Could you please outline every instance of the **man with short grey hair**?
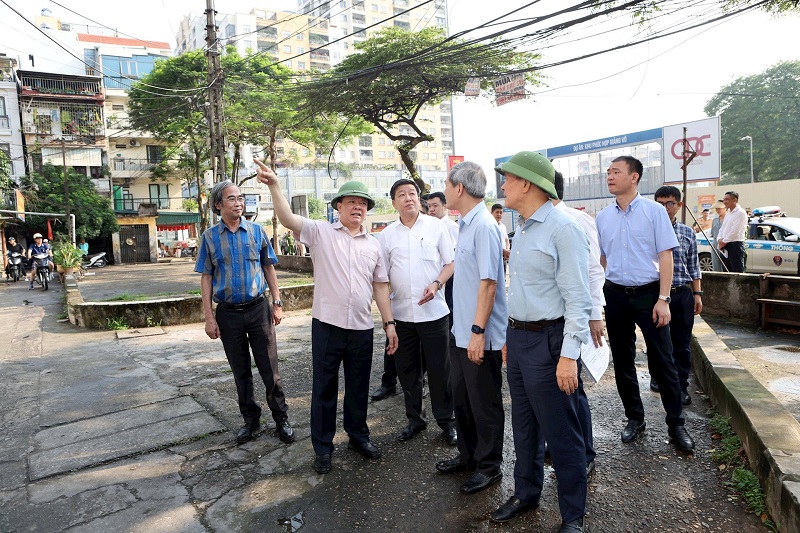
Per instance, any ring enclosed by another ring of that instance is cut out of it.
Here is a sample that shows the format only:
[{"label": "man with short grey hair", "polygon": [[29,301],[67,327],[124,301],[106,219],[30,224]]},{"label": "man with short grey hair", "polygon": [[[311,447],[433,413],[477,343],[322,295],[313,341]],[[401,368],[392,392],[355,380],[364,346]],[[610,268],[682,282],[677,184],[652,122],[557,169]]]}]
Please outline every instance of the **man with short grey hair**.
[{"label": "man with short grey hair", "polygon": [[444,193],[449,207],[461,213],[460,231],[456,249],[454,284],[453,331],[455,346],[451,346],[451,375],[457,427],[459,456],[437,463],[436,468],[441,474],[473,470],[473,475],[459,488],[463,494],[472,494],[487,488],[501,479],[501,471],[504,425],[502,394],[501,351],[504,344],[507,317],[501,235],[498,225],[484,205],[486,178],[481,166],[471,162],[463,162],[454,166],[448,173]]},{"label": "man with short grey hair", "polygon": [[[260,426],[261,407],[255,402],[250,352],[265,386],[267,401],[276,424],[276,434],[281,441],[289,443],[295,440],[294,432],[288,420],[288,410],[278,368],[277,344],[274,326],[282,321],[282,305],[274,266],[278,261],[263,227],[243,219],[244,197],[237,186],[227,180],[214,186],[211,192],[211,207],[214,213],[221,216],[221,222],[205,231],[200,240],[195,271],[201,273],[201,292],[206,334],[212,339],[220,338],[236,384],[239,407],[245,423],[236,436],[236,442],[243,443],[251,440]],[[268,289],[272,296],[272,307],[269,306],[264,293]],[[216,303],[216,311],[212,311],[212,301]]]}]

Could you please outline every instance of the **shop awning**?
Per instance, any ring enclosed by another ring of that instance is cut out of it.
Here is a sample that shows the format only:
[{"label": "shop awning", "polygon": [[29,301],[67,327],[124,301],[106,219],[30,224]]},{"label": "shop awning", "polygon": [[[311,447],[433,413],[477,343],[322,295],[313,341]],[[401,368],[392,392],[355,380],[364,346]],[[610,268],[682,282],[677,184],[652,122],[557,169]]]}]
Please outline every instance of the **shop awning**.
[{"label": "shop awning", "polygon": [[156,220],[157,230],[162,231],[167,231],[188,230],[191,225],[197,224],[200,220],[199,213],[194,213],[180,212],[176,213],[160,212]]}]

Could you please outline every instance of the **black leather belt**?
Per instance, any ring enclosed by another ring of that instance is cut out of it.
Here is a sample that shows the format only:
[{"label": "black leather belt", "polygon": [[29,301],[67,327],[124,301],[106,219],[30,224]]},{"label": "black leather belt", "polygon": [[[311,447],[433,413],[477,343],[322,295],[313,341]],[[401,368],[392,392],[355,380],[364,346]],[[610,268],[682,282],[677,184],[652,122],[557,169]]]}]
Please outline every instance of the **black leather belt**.
[{"label": "black leather belt", "polygon": [[225,302],[217,302],[217,306],[227,310],[243,312],[249,310],[253,308],[265,300],[265,295],[260,295],[254,299],[244,303],[236,304]]},{"label": "black leather belt", "polygon": [[566,322],[563,316],[553,320],[531,321],[520,321],[513,318],[509,317],[508,322],[509,327],[513,329],[528,331],[539,332],[549,327],[559,324]]},{"label": "black leather belt", "polygon": [[605,287],[614,291],[623,292],[628,295],[634,295],[646,293],[658,289],[660,285],[660,281],[656,281],[640,286],[624,286],[608,281],[605,282]]},{"label": "black leather belt", "polygon": [[671,293],[676,293],[691,289],[691,285],[689,284],[682,284],[684,285],[675,286],[671,287]]}]

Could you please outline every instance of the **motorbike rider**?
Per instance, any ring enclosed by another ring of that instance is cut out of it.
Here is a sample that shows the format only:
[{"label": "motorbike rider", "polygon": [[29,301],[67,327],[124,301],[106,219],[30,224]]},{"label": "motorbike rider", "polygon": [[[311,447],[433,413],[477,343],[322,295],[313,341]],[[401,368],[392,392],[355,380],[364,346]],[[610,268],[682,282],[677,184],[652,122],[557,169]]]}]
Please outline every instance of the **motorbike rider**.
[{"label": "motorbike rider", "polygon": [[[10,278],[10,268],[11,264],[10,259],[12,253],[18,253],[24,257],[24,249],[21,245],[17,243],[15,237],[8,237],[7,253],[9,260],[6,265],[6,276]],[[22,272],[23,277],[25,273],[24,263],[21,264]]]},{"label": "motorbike rider", "polygon": [[[29,246],[28,252],[28,256],[31,266],[29,291],[34,288],[34,281],[36,278],[38,265],[33,256],[44,253],[48,254],[52,259],[52,250],[49,244],[43,242],[43,237],[41,233],[35,233],[33,237],[35,243]],[[51,259],[48,262],[51,272],[55,269]]]}]

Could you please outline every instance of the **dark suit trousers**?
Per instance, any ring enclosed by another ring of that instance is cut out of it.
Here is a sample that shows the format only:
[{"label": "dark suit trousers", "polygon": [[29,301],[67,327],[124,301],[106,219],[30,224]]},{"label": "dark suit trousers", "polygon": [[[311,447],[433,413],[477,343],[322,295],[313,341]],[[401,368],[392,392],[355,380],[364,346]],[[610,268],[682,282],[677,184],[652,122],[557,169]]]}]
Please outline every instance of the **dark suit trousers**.
[{"label": "dark suit trousers", "polygon": [[367,424],[368,391],[373,349],[373,330],[347,330],[312,318],[312,356],[313,376],[311,406],[311,430],[312,444],[317,455],[333,453],[333,439],[336,429],[336,418],[338,398],[338,381],[340,364],[344,366],[345,391],[343,405],[343,424],[345,432],[356,441],[365,442],[369,440],[369,430]]},{"label": "dark suit trousers", "polygon": [[611,288],[607,284],[604,290],[606,301],[605,311],[606,323],[614,367],[616,385],[625,410],[625,415],[629,420],[644,421],[645,415],[640,393],[637,373],[635,364],[636,348],[635,343],[636,339],[635,326],[639,325],[645,341],[650,372],[660,387],[662,404],[666,412],[666,422],[669,427],[683,425],[682,410],[678,375],[672,353],[672,344],[669,325],[657,328],[652,319],[653,308],[658,300],[659,287],[633,295]]},{"label": "dark suit trousers", "polygon": [[688,388],[688,380],[691,369],[691,338],[694,321],[694,297],[691,290],[683,290],[672,293],[672,299],[670,305],[671,316],[670,331],[673,348],[673,356],[678,374],[681,390],[685,392]]},{"label": "dark suit trousers", "polygon": [[728,254],[727,258],[723,257],[723,261],[730,272],[743,273],[745,270],[745,243],[741,241],[730,242],[725,245],[724,249]]},{"label": "dark suit trousers", "polygon": [[458,440],[458,447],[462,462],[475,466],[475,471],[487,475],[493,475],[499,471],[502,461],[504,425],[504,414],[501,391],[502,383],[502,356],[499,350],[485,351],[483,363],[478,365],[469,360],[466,349],[450,345],[451,376]]},{"label": "dark suit trousers", "polygon": [[564,523],[584,517],[587,493],[586,450],[580,415],[580,399],[576,393],[568,395],[559,389],[556,377],[556,368],[563,341],[563,323],[538,332],[523,331],[507,328],[507,375],[512,403],[512,422],[516,459],[514,473],[516,498],[528,503],[538,503],[542,491],[544,476],[544,440],[547,440],[556,476],[560,511]]},{"label": "dark suit trousers", "polygon": [[439,426],[444,430],[455,426],[453,410],[453,398],[451,386],[449,351],[449,319],[447,315],[437,320],[417,323],[397,321],[396,330],[400,344],[394,356],[399,379],[403,389],[406,412],[410,427],[424,427],[428,423],[423,402],[423,372],[427,368],[432,411]]},{"label": "dark suit trousers", "polygon": [[240,411],[246,423],[254,423],[260,419],[261,409],[255,399],[250,354],[252,349],[252,356],[265,387],[267,403],[276,422],[287,419],[288,410],[279,373],[275,331],[272,319],[272,310],[266,298],[263,302],[246,311],[235,311],[218,306],[215,314],[224,350],[235,379]]}]

